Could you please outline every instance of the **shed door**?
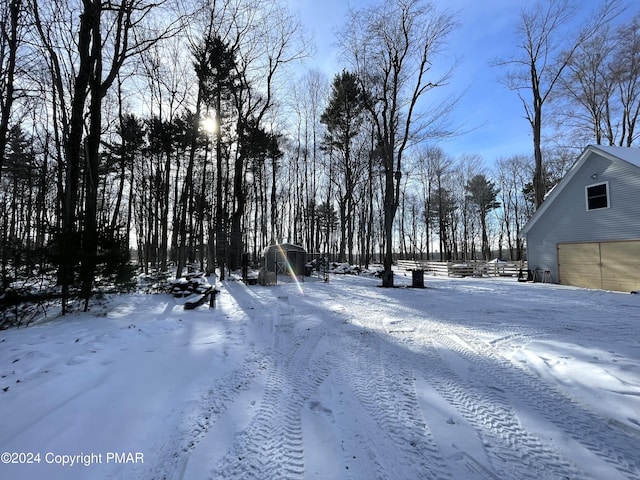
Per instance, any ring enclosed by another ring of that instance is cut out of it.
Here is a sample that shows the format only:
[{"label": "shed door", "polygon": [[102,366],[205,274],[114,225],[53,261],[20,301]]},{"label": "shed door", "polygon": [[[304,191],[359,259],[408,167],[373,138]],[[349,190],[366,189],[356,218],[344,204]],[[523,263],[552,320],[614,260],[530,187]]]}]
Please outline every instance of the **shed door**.
[{"label": "shed door", "polygon": [[558,244],[559,279],[561,284],[592,288],[627,292],[640,290],[640,241],[623,241],[617,242]]}]

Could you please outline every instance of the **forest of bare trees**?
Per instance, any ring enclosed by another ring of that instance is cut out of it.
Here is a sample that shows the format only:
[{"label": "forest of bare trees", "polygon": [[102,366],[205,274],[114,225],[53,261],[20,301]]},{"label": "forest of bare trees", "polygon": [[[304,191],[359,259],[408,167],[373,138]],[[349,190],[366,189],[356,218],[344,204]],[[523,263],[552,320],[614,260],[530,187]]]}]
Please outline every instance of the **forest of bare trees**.
[{"label": "forest of bare trees", "polygon": [[[575,5],[567,0],[540,0],[537,9],[522,11],[523,48],[497,64],[506,72],[505,83],[520,96],[535,134],[532,155],[485,159],[473,155],[451,158],[441,140],[454,137],[458,127],[449,123],[457,98],[431,100],[432,92],[444,89],[455,72],[446,54],[448,36],[459,27],[455,15],[422,0],[381,1],[351,12],[336,37],[345,62],[333,78],[304,66],[313,49],[296,13],[282,0],[45,0],[0,0],[0,298],[5,308],[24,301],[53,298],[61,302],[63,314],[80,301],[86,309],[92,296],[106,285],[130,285],[137,270],[146,274],[175,268],[178,277],[190,266],[221,275],[240,266],[244,253],[257,264],[266,245],[278,242],[301,244],[309,252],[366,266],[380,261],[387,272],[397,256],[440,259],[524,258],[526,248],[517,234],[551,186],[560,179],[581,147],[590,142],[637,146],[640,109],[640,15],[623,22],[615,13],[624,10],[619,2],[605,2],[601,13],[573,35],[562,35]],[[546,141],[543,132],[557,128],[564,133]],[[525,74],[541,67],[537,84]],[[542,106],[549,104],[549,113],[542,117]]]}]

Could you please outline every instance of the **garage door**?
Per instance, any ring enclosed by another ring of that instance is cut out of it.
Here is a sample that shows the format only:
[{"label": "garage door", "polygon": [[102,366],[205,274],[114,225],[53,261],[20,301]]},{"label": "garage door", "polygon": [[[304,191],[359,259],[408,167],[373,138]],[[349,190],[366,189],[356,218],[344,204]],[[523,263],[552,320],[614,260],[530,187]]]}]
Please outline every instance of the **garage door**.
[{"label": "garage door", "polygon": [[559,279],[562,284],[591,288],[630,292],[640,290],[640,241],[626,241],[620,242],[585,243],[559,244],[558,249]]}]

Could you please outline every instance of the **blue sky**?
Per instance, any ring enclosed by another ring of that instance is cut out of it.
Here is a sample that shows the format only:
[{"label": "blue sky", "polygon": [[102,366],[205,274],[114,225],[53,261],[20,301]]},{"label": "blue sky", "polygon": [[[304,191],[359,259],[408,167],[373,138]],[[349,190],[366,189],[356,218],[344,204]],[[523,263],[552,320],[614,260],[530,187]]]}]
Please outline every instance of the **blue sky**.
[{"label": "blue sky", "polygon": [[[474,0],[434,0],[438,7],[455,13],[460,26],[450,38],[449,47],[445,52],[450,58],[443,57],[442,62],[458,60],[459,65],[454,72],[447,93],[464,94],[455,111],[455,123],[468,132],[440,145],[444,151],[455,158],[465,154],[479,154],[488,165],[500,158],[518,154],[531,155],[533,150],[530,127],[524,116],[524,109],[516,93],[507,89],[499,80],[503,70],[490,65],[490,61],[498,57],[507,58],[515,51],[514,42],[521,9],[526,2],[515,0],[491,0],[485,3]],[[344,67],[336,61],[334,30],[344,24],[349,5],[356,9],[373,2],[370,0],[290,0],[292,7],[300,11],[302,22],[314,37],[317,50],[316,56],[308,64],[327,73],[330,79]],[[598,0],[586,0],[582,3],[588,11],[599,4]]]}]

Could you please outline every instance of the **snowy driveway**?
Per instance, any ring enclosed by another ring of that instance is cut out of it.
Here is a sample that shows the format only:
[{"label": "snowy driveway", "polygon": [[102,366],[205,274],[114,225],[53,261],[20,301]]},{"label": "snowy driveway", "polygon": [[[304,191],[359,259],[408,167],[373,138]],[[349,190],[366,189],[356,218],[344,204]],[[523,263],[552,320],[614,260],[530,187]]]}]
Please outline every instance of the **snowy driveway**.
[{"label": "snowy driveway", "polygon": [[[118,437],[106,427],[111,420],[109,401],[91,400],[103,413],[92,429],[74,428],[74,438],[65,438],[67,450],[77,451],[94,437],[97,429],[110,432],[104,443],[144,451],[144,464],[76,467],[63,471],[53,466],[0,465],[15,478],[47,478],[288,479],[640,479],[640,296],[536,284],[520,284],[511,279],[454,279],[426,277],[426,289],[379,289],[377,279],[339,275],[327,283],[312,279],[301,285],[290,282],[271,287],[247,287],[238,282],[225,282],[215,313],[204,307],[186,313],[170,299],[161,314],[125,305],[110,313],[104,334],[88,337],[87,344],[103,342],[108,332],[113,339],[99,355],[126,338],[121,322],[134,322],[145,338],[127,343],[128,351],[154,350],[153,362],[138,354],[136,378],[147,390],[131,385],[132,399],[122,381],[127,363],[101,359],[102,390],[120,398],[119,415],[127,418]],[[14,418],[5,422],[15,432],[26,426],[33,432],[8,439],[0,432],[0,450],[11,451],[34,444],[38,430],[29,419]],[[27,337],[26,331],[1,333],[0,346],[13,345],[12,356],[2,354],[1,360],[22,359],[44,333]],[[20,415],[20,385],[0,395],[1,414]],[[39,427],[55,425],[46,398],[41,400]],[[59,380],[76,389],[65,375],[88,373],[82,366],[59,372]],[[171,386],[171,394],[153,392],[163,382]],[[47,342],[49,365],[59,352]],[[152,401],[153,415],[140,407]],[[398,276],[396,284],[410,283],[410,278]],[[83,406],[70,394],[69,405]],[[41,440],[40,451],[54,447]],[[35,357],[29,371],[40,368]]]}]

